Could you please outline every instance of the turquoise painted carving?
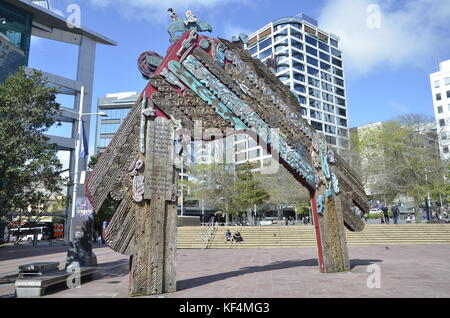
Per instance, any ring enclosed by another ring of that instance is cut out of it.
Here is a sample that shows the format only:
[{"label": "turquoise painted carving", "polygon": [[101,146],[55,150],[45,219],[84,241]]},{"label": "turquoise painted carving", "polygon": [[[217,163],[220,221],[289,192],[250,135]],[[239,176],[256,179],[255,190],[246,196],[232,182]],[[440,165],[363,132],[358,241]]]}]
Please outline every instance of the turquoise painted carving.
[{"label": "turquoise painted carving", "polygon": [[239,56],[234,52],[230,50],[225,50],[225,58],[233,64],[243,76],[247,77],[253,84],[259,88],[262,93],[267,95],[277,107],[281,109],[286,115],[286,117],[295,127],[299,129],[310,139],[314,136],[313,131],[302,121],[296,113],[292,112],[288,105],[283,102],[261,78],[259,78],[249,66],[241,60]]},{"label": "turquoise painted carving", "polygon": [[166,81],[173,85],[177,86],[183,91],[185,88],[175,75],[169,71],[165,68],[163,68],[160,74],[162,76],[166,79]]},{"label": "turquoise painted carving", "polygon": [[169,36],[170,34],[169,42],[172,43],[179,39],[186,31],[207,32],[212,32],[212,28],[210,24],[202,21],[198,21],[196,17],[192,13],[189,9],[186,13],[186,18],[183,20],[179,19],[173,10],[174,9],[169,9],[170,14],[172,18],[173,22],[169,25],[168,30]]},{"label": "turquoise painted carving", "polygon": [[333,188],[334,193],[336,194],[340,193],[339,181],[335,174],[333,172],[332,176],[332,180]]},{"label": "turquoise painted carving", "polygon": [[318,214],[321,214],[322,215],[324,211],[324,207],[325,199],[323,195],[320,195],[317,200],[317,204]]},{"label": "turquoise painted carving", "polygon": [[206,102],[213,107],[220,116],[227,121],[234,127],[238,130],[247,130],[248,128],[241,120],[230,112],[228,108],[207,89],[189,72],[178,62],[174,60],[170,60],[168,64],[169,69],[184,83],[201,98]]},{"label": "turquoise painted carving", "polygon": [[329,182],[327,186],[326,192],[326,196],[327,198],[331,197],[333,192],[332,191],[332,182]]},{"label": "turquoise painted carving", "polygon": [[221,67],[224,67],[225,63],[225,46],[221,43],[219,43],[216,47],[215,56],[216,60]]},{"label": "turquoise painted carving", "polygon": [[248,35],[244,33],[240,33],[239,36],[232,36],[232,37],[231,41],[234,42],[240,42],[240,41],[245,44],[247,44],[249,40],[249,36]]},{"label": "turquoise painted carving", "polygon": [[[259,116],[259,115],[231,91],[219,80],[200,62],[194,56],[190,55],[183,61],[183,65],[200,83],[204,85],[234,114],[240,117],[246,125],[257,133],[263,141],[269,144],[273,144],[272,136],[274,132]],[[308,162],[301,154],[288,145],[284,137],[279,135],[278,142],[278,150],[275,144],[275,148],[279,153],[281,158],[285,160],[292,168],[305,178],[312,187],[315,187],[314,170]]]},{"label": "turquoise painted carving", "polygon": [[322,171],[326,179],[328,180],[331,178],[331,174],[329,165],[328,160],[328,156],[327,154],[325,141],[321,139],[319,142],[320,144],[320,155],[321,159]]},{"label": "turquoise painted carving", "polygon": [[211,44],[208,40],[204,39],[201,39],[199,45],[200,43],[200,47],[205,50],[207,50],[211,45]]}]

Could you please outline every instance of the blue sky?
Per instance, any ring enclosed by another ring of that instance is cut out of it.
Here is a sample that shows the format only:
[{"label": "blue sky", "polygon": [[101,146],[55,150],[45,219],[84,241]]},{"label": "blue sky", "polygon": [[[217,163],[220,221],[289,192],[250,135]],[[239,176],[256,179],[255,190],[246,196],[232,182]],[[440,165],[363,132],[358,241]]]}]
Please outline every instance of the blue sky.
[{"label": "blue sky", "polygon": [[[141,91],[146,84],[136,66],[139,54],[150,49],[163,55],[169,45],[167,29],[170,19],[166,9],[173,7],[180,17],[189,8],[201,20],[209,22],[213,27],[212,37],[230,38],[242,32],[250,33],[278,18],[295,15],[302,12],[318,20],[320,29],[338,35],[341,39],[340,45],[343,51],[346,75],[346,84],[350,127],[387,120],[406,113],[419,113],[430,116],[434,115],[429,80],[429,74],[438,70],[438,63],[443,60],[450,59],[450,2],[446,0],[313,0],[292,1],[286,0],[164,0],[50,0],[51,9],[64,16],[68,17],[67,7],[71,4],[78,4],[81,9],[81,25],[116,41],[118,46],[97,45],[93,108],[95,112],[98,98],[114,92]],[[33,38],[29,66],[41,69],[75,79],[76,66],[66,61],[76,61],[77,51],[75,46]],[[371,9],[375,3],[380,9],[380,18],[375,26],[370,27],[367,21],[373,17]],[[93,153],[95,125],[93,118],[90,147]]]}]

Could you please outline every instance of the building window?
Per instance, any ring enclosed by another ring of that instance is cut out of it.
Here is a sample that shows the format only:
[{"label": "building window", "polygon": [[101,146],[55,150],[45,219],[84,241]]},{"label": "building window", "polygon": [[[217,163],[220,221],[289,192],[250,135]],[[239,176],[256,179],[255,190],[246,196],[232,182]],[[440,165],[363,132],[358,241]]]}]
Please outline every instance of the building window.
[{"label": "building window", "polygon": [[342,70],[335,67],[333,67],[333,74],[338,75],[338,76],[343,77],[343,72]]},{"label": "building window", "polygon": [[313,46],[317,47],[317,40],[316,40],[311,37],[307,35],[305,35],[305,41]]},{"label": "building window", "polygon": [[320,62],[320,65],[321,69],[325,70],[330,72],[331,70],[331,65],[323,62]]},{"label": "building window", "polygon": [[320,86],[320,81],[311,77],[308,77],[308,84],[313,86],[318,87]]},{"label": "building window", "polygon": [[302,116],[307,116],[307,109],[303,107],[300,107],[300,111]]},{"label": "building window", "polygon": [[307,68],[308,74],[316,76],[318,76],[319,71],[316,69],[309,66]]},{"label": "building window", "polygon": [[313,118],[317,119],[322,120],[322,117],[321,112],[311,109],[310,112],[310,117]]},{"label": "building window", "polygon": [[[324,119],[326,122],[335,124],[335,116],[328,114],[324,114]],[[335,133],[334,131],[333,133]]]},{"label": "building window", "polygon": [[291,45],[295,48],[300,49],[298,50],[303,50],[303,46],[302,43],[299,42],[295,40],[291,39]]},{"label": "building window", "polygon": [[321,79],[325,80],[329,82],[332,82],[332,76],[322,71],[321,72]]},{"label": "building window", "polygon": [[338,129],[338,135],[340,136],[347,137],[347,129],[339,128]]},{"label": "building window", "polygon": [[434,88],[439,88],[440,86],[440,81],[438,80],[437,79],[434,83]]},{"label": "building window", "polygon": [[331,38],[330,39],[330,44],[335,47],[338,48],[338,42],[335,40]]},{"label": "building window", "polygon": [[329,48],[330,50],[329,46],[319,41],[318,44],[319,44],[319,48],[327,52],[329,52]]},{"label": "building window", "polygon": [[[450,77],[448,77],[444,79],[445,85],[450,85]],[[437,82],[439,82],[438,80]]]},{"label": "building window", "polygon": [[306,52],[312,55],[317,56],[317,50],[310,47],[311,46],[306,46]]},{"label": "building window", "polygon": [[339,125],[347,127],[347,120],[342,118],[338,118],[338,123]]},{"label": "building window", "polygon": [[321,109],[321,102],[317,100],[310,98],[309,99],[309,106],[312,107],[319,109]]},{"label": "building window", "polygon": [[[303,96],[297,94],[295,95],[300,103],[300,104],[305,105],[306,105],[306,98]],[[305,113],[306,115],[306,111],[305,109]],[[303,112],[302,113],[303,115]]]},{"label": "building window", "polygon": [[439,114],[443,113],[443,107],[442,106],[438,106],[437,109],[437,110]]},{"label": "building window", "polygon": [[303,54],[295,50],[292,50],[292,57],[297,59],[303,61],[304,57],[303,59]]},{"label": "building window", "polygon": [[249,49],[249,51],[250,55],[254,56],[257,52],[257,46],[255,46]]},{"label": "building window", "polygon": [[339,58],[340,58],[342,57],[341,52],[333,48],[331,48],[331,54]]},{"label": "building window", "polygon": [[318,60],[313,58],[309,56],[307,56],[307,63],[311,64],[317,67],[318,65]]},{"label": "building window", "polygon": [[301,93],[305,93],[305,87],[303,85],[299,84],[294,84],[294,90],[296,90],[296,91]]},{"label": "building window", "polygon": [[325,132],[333,134],[337,133],[336,132],[336,127],[334,126],[329,125],[325,124],[324,126],[325,128]]},{"label": "building window", "polygon": [[291,36],[299,39],[302,39],[302,35],[299,31],[295,30],[292,27],[291,29]]},{"label": "building window", "polygon": [[335,103],[341,106],[345,106],[344,107],[346,106],[345,101],[344,99],[336,97],[335,99]]},{"label": "building window", "polygon": [[335,58],[332,58],[332,63],[337,66],[342,68],[342,62],[339,60]]},{"label": "building window", "polygon": [[303,72],[304,72],[304,65],[298,62],[294,61],[293,62],[292,67],[296,70]]},{"label": "building window", "polygon": [[439,101],[442,99],[441,94],[442,93],[438,93],[437,95],[436,93],[436,100]]},{"label": "building window", "polygon": [[319,52],[319,57],[324,60],[328,62],[330,62],[330,56],[322,52]]},{"label": "building window", "polygon": [[329,144],[333,145],[337,145],[337,142],[336,137],[328,136],[326,136],[326,142]]},{"label": "building window", "polygon": [[321,95],[320,91],[310,87],[309,90],[309,95],[312,96],[319,98],[321,97]]},{"label": "building window", "polygon": [[339,108],[338,106],[338,115],[346,117],[346,110],[342,108]]},{"label": "building window", "polygon": [[[333,92],[333,87],[332,85],[325,82],[322,82],[321,85],[323,90],[325,90],[329,92]],[[330,102],[334,102],[333,101],[332,97]]]},{"label": "building window", "polygon": [[317,122],[313,121],[311,121],[311,126],[318,131],[323,131],[323,127],[322,123]]},{"label": "building window", "polygon": [[338,85],[343,87],[344,86],[344,82],[343,80],[336,77],[334,77],[334,83]]},{"label": "building window", "polygon": [[445,119],[440,119],[439,122],[440,127],[444,127],[445,125]]},{"label": "building window", "polygon": [[450,91],[448,91],[446,92],[447,98],[450,98]]},{"label": "building window", "polygon": [[324,102],[323,105],[323,110],[331,113],[334,113],[334,106],[330,104]]},{"label": "building window", "polygon": [[345,95],[344,90],[340,88],[336,87],[335,88],[335,93],[339,95],[344,97]]},{"label": "building window", "polygon": [[298,81],[304,82],[305,80],[305,79],[304,75],[301,74],[294,71],[293,74],[293,78]]},{"label": "building window", "polygon": [[327,101],[329,102],[333,102],[333,95],[326,93],[322,92],[322,98]]},{"label": "building window", "polygon": [[264,51],[259,54],[259,59],[261,60],[267,57],[272,55],[272,49],[268,49]]}]

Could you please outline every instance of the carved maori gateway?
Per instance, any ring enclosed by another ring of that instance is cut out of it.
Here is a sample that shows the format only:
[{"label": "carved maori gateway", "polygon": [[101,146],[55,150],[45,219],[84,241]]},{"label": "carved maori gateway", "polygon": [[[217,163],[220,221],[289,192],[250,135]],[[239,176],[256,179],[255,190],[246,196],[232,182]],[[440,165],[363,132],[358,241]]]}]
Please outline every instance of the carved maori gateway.
[{"label": "carved maori gateway", "polygon": [[120,202],[106,230],[106,240],[113,250],[131,256],[130,295],[158,294],[176,291],[175,259],[176,247],[177,187],[176,189],[178,152],[175,147],[197,134],[195,122],[201,120],[204,129],[218,129],[225,136],[231,129],[251,133],[300,182],[309,189],[317,242],[320,272],[336,272],[350,269],[344,226],[351,231],[361,231],[365,225],[350,208],[356,205],[365,213],[369,210],[365,192],[356,175],[341,157],[326,145],[323,136],[315,131],[302,117],[298,100],[259,60],[252,59],[248,52],[242,48],[242,44],[200,35],[194,28],[182,29],[185,33],[169,47],[166,57],[161,61],[153,56],[150,62],[155,63],[154,74],[146,74],[149,81],[143,92],[96,165],[86,185],[86,191],[96,212],[108,197]]}]

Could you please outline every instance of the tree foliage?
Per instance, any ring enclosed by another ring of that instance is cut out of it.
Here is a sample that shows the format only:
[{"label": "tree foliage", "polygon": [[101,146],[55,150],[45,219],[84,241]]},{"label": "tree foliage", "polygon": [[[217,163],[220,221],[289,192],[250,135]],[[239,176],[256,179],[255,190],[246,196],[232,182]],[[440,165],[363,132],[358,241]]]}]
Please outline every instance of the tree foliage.
[{"label": "tree foliage", "polygon": [[55,100],[56,88],[50,88],[40,72],[34,72],[28,75],[22,67],[16,74],[9,77],[0,86],[0,215],[10,212],[16,212],[36,214],[47,209],[51,197],[59,194],[62,190],[62,180],[60,173],[62,166],[57,156],[56,146],[48,143],[48,138],[44,134],[55,122],[53,115],[59,114],[60,106]]},{"label": "tree foliage", "polygon": [[353,152],[358,155],[358,160],[352,162],[361,175],[363,183],[370,189],[372,193],[381,194],[391,203],[398,194],[406,194],[415,199],[416,205],[423,200],[427,193],[438,190],[442,188],[446,169],[446,165],[441,161],[437,143],[437,133],[431,129],[432,124],[429,119],[423,116],[414,114],[400,117],[369,129],[351,137]]},{"label": "tree foliage", "polygon": [[238,216],[252,209],[254,205],[261,205],[269,198],[269,194],[265,190],[260,184],[259,180],[255,177],[254,166],[248,163],[237,166],[232,165],[213,163],[215,164],[200,164],[190,168],[189,173],[191,177],[189,181],[184,181],[184,183],[190,191],[190,196],[194,197],[202,202],[210,208],[216,209],[218,213],[226,215],[227,223],[230,216]]}]

